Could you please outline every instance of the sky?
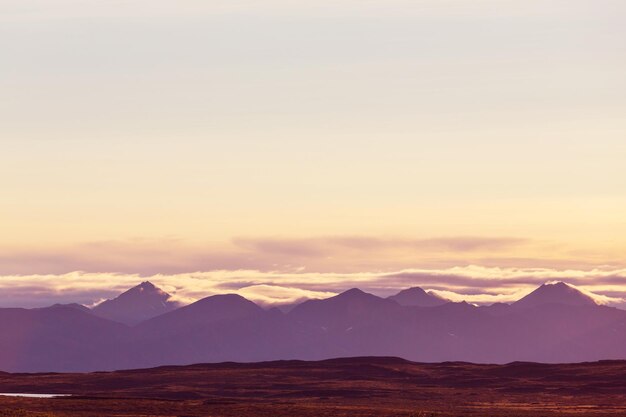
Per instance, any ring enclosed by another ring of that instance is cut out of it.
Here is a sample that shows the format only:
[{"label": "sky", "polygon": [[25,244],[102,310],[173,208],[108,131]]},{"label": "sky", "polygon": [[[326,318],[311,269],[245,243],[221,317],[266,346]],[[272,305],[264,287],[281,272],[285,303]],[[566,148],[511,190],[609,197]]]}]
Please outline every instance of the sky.
[{"label": "sky", "polygon": [[473,301],[510,300],[548,279],[564,279],[622,303],[626,290],[626,5],[620,0],[320,0],[309,6],[295,1],[0,0],[0,306],[37,305],[74,299],[90,304],[148,276],[188,301],[228,289],[261,300],[330,295],[358,284],[381,295],[415,284]]}]

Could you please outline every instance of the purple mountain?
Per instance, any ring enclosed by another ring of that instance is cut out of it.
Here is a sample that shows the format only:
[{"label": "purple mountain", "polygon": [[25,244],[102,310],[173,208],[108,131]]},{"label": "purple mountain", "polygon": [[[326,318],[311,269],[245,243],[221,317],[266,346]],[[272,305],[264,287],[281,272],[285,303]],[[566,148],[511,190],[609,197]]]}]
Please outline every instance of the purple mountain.
[{"label": "purple mountain", "polygon": [[151,332],[160,335],[180,333],[187,329],[193,329],[201,326],[205,326],[217,322],[235,320],[260,314],[265,311],[254,303],[241,296],[234,294],[222,294],[204,298],[191,304],[158,316],[144,322],[137,326],[138,332]]},{"label": "purple mountain", "polygon": [[268,360],[278,357],[285,357],[294,351],[294,340],[289,338],[293,333],[289,323],[284,320],[284,315],[277,309],[266,311],[254,303],[236,294],[223,294],[205,298],[189,305],[146,321],[133,328],[133,343],[125,349],[134,359],[137,367],[149,367],[167,364],[188,364],[206,362],[239,361],[250,362]]},{"label": "purple mountain", "polygon": [[451,301],[431,292],[427,292],[419,287],[413,287],[401,291],[395,295],[388,297],[388,299],[396,301],[399,305],[408,306],[432,307],[444,304]]},{"label": "purple mountain", "polygon": [[97,316],[129,325],[133,325],[160,315],[174,310],[181,306],[179,303],[171,299],[171,295],[167,293],[155,286],[150,282],[146,281],[137,286],[132,288],[113,299],[107,300],[92,308],[93,313]]},{"label": "purple mountain", "polygon": [[66,304],[58,303],[51,306],[52,307],[65,307],[77,309],[82,311],[85,312],[91,313],[92,312],[90,308],[78,303],[68,303]]},{"label": "purple mountain", "polygon": [[0,370],[18,372],[74,371],[91,370],[112,370],[116,368],[132,366],[132,364],[125,361],[125,354],[117,348],[126,342],[130,329],[125,325],[101,318],[74,306],[55,305],[50,307],[37,309],[5,308],[0,309]]},{"label": "purple mountain", "polygon": [[342,293],[336,296],[321,300],[315,299],[306,301],[294,308],[289,314],[290,316],[300,320],[331,323],[341,319],[347,319],[357,317],[361,318],[391,309],[396,310],[398,305],[395,301],[383,299],[374,295],[364,292],[357,288],[353,288]]},{"label": "purple mountain", "polygon": [[[75,305],[33,309],[0,308],[0,370],[20,371],[90,371],[223,361],[248,362],[285,359],[317,359],[358,356],[395,356],[422,362],[462,361],[484,363],[504,363],[516,361],[553,362],[576,362],[609,359],[626,359],[626,311],[596,304],[591,297],[564,283],[545,284],[512,306],[477,307],[467,303],[448,303],[430,307],[408,306],[354,289],[324,300],[308,300],[285,315],[277,309],[265,310],[241,296],[232,294],[207,297],[188,306],[164,313],[131,327],[100,317]],[[168,308],[169,297],[148,283],[144,283],[107,304],[111,315],[118,319],[150,315]],[[155,298],[166,304],[152,310]]]},{"label": "purple mountain", "polygon": [[513,306],[520,308],[532,308],[548,304],[562,304],[574,306],[593,306],[597,305],[596,301],[591,297],[583,293],[574,287],[563,282],[557,282],[553,283],[547,283],[542,285],[531,293],[514,303]]}]

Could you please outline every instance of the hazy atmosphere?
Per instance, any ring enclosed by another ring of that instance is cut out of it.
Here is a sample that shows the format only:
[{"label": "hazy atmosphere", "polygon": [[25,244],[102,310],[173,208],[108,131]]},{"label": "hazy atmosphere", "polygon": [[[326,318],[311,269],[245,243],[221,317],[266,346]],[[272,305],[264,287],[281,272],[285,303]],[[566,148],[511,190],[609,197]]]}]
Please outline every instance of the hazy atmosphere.
[{"label": "hazy atmosphere", "polygon": [[0,417],[323,417],[626,417],[626,14],[625,0],[0,0]]},{"label": "hazy atmosphere", "polygon": [[39,306],[72,301],[93,305],[147,279],[187,303],[216,293],[237,292],[259,303],[288,303],[305,298],[324,298],[356,286],[383,297],[415,285],[436,291],[453,300],[483,303],[514,301],[547,281],[563,280],[600,295],[605,303],[622,307],[626,298],[626,30],[626,2],[611,0],[536,1],[520,0],[317,1],[313,6],[290,1],[84,1],[4,0],[0,2],[0,190],[0,306]]}]

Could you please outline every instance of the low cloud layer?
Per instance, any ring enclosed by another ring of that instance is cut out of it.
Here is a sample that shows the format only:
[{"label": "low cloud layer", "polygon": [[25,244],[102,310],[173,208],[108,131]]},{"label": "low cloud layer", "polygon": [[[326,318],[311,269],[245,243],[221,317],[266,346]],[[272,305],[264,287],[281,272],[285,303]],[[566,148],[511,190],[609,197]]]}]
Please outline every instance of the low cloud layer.
[{"label": "low cloud layer", "polygon": [[0,307],[38,307],[58,303],[77,302],[90,305],[115,296],[142,281],[150,280],[185,303],[218,293],[237,293],[264,305],[292,304],[308,298],[324,298],[354,287],[385,297],[408,287],[419,286],[455,301],[486,303],[515,301],[546,281],[561,280],[601,295],[602,303],[622,306],[626,297],[626,266],[618,264],[607,265],[604,258],[569,254],[566,245],[505,236],[485,237],[459,236],[427,238],[349,236],[327,236],[304,238],[238,238],[217,244],[193,244],[176,238],[138,239],[93,242],[62,248],[36,248],[6,250],[0,251]]},{"label": "low cloud layer", "polygon": [[183,302],[188,303],[210,295],[225,293],[237,293],[263,305],[276,305],[291,304],[309,298],[321,298],[328,297],[354,287],[382,296],[388,296],[408,287],[419,286],[455,301],[465,300],[469,302],[484,304],[515,301],[545,282],[558,280],[567,282],[598,295],[604,304],[626,307],[626,269],[563,270],[539,268],[495,268],[476,266],[436,269],[410,269],[389,273],[366,272],[352,273],[265,272],[254,270],[219,270],[191,273],[144,276],[137,274],[75,272],[69,274],[31,275],[0,275],[0,307],[38,307],[58,303],[77,302],[87,305],[92,305],[104,299],[113,297],[144,280],[148,279]]}]

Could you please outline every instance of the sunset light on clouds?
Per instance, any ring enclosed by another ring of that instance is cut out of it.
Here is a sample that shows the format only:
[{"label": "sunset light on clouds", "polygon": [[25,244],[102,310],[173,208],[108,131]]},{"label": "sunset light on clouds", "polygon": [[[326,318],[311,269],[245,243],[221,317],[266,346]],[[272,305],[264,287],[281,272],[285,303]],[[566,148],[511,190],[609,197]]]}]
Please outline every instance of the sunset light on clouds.
[{"label": "sunset light on clouds", "polygon": [[356,286],[384,296],[417,284],[452,299],[480,303],[515,300],[546,281],[561,279],[603,296],[607,304],[623,306],[626,295],[626,47],[626,3],[612,0],[537,1],[507,0],[454,1],[321,1],[309,6],[289,1],[75,1],[7,0],[0,2],[1,93],[0,110],[0,306],[40,306],[75,300],[90,305],[148,278],[182,300],[191,301],[213,294],[235,291],[263,304],[290,303],[306,298],[323,298]]}]

